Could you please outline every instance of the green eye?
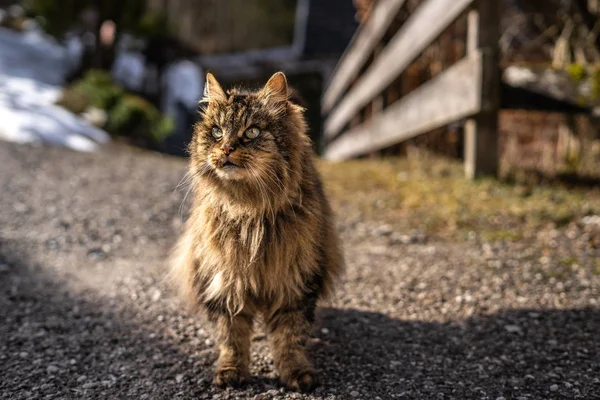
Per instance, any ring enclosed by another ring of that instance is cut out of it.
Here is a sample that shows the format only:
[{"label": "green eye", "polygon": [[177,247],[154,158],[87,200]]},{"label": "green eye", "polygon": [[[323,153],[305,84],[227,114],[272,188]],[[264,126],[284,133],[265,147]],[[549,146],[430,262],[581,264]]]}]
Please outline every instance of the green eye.
[{"label": "green eye", "polygon": [[213,127],[211,132],[212,136],[216,139],[219,139],[223,137],[223,133],[222,130],[217,127]]},{"label": "green eye", "polygon": [[261,132],[259,131],[261,130],[256,127],[252,127],[245,132],[245,136],[249,139],[255,139],[259,136]]}]

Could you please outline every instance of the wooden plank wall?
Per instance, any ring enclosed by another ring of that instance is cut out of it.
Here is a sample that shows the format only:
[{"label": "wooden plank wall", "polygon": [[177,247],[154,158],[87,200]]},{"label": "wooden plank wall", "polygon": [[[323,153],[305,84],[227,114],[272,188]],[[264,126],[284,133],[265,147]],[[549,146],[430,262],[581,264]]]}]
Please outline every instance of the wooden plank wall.
[{"label": "wooden plank wall", "polygon": [[380,149],[411,138],[417,135],[452,122],[458,118],[467,117],[481,110],[481,88],[476,79],[482,76],[482,55],[475,53],[455,64],[443,74],[424,84],[407,96],[397,101],[391,106],[379,117],[346,132],[327,147],[325,155],[329,159],[339,160],[348,158]]},{"label": "wooden plank wall", "polygon": [[[404,2],[399,0],[380,0],[342,58],[323,97],[323,112],[326,116],[325,125],[326,157],[339,160],[369,153],[454,122],[466,118],[465,173],[470,178],[486,174],[497,174],[497,118],[499,103],[500,74],[498,61],[499,9],[498,2],[483,0],[424,0],[384,48],[379,51],[371,64],[366,66],[368,58],[375,50],[382,36],[394,17],[389,15],[390,10],[398,10]],[[371,115],[370,111],[379,108],[382,92],[393,83],[420,54],[429,47],[446,28],[468,11],[469,27],[467,42],[468,53],[466,57],[439,75],[377,114]],[[356,116],[365,114],[366,109],[371,117],[366,122]]]}]

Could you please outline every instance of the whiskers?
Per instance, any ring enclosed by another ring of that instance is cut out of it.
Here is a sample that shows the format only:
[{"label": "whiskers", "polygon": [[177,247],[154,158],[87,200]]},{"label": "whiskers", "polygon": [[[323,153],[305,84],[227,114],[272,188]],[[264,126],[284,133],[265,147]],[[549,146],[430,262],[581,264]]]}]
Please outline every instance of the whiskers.
[{"label": "whiskers", "polygon": [[197,178],[202,176],[208,173],[211,168],[209,164],[204,162],[199,170],[195,170],[191,169],[186,172],[183,177],[179,183],[175,188],[173,192],[180,190],[185,190],[185,194],[180,204],[178,212],[181,221],[183,222],[183,210],[188,196],[191,191],[194,190],[197,184]]}]

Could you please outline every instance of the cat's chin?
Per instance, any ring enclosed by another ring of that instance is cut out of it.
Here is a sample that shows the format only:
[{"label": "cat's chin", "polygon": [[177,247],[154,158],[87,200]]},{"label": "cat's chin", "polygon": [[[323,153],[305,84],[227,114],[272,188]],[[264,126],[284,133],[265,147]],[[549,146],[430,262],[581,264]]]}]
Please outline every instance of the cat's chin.
[{"label": "cat's chin", "polygon": [[219,168],[215,168],[215,172],[218,177],[223,180],[236,181],[241,180],[245,178],[244,170],[240,167],[232,165],[226,165]]}]

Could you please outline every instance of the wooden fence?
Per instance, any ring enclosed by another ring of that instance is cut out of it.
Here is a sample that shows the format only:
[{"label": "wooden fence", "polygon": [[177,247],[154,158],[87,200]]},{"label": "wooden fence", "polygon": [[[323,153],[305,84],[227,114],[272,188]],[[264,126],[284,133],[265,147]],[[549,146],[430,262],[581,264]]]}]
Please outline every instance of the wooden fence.
[{"label": "wooden fence", "polygon": [[[465,120],[465,172],[468,178],[486,174],[496,174],[498,169],[498,113],[500,106],[499,27],[500,18],[499,1],[491,0],[424,0],[382,49],[382,39],[406,0],[379,0],[342,57],[323,96],[322,111],[325,116],[324,129],[325,157],[336,161],[370,153],[457,121]],[[440,34],[464,14],[468,13],[467,49],[466,56],[435,77],[387,107],[382,107],[381,98],[383,93]],[[371,107],[374,114],[366,121],[359,117],[364,107]]]}]

